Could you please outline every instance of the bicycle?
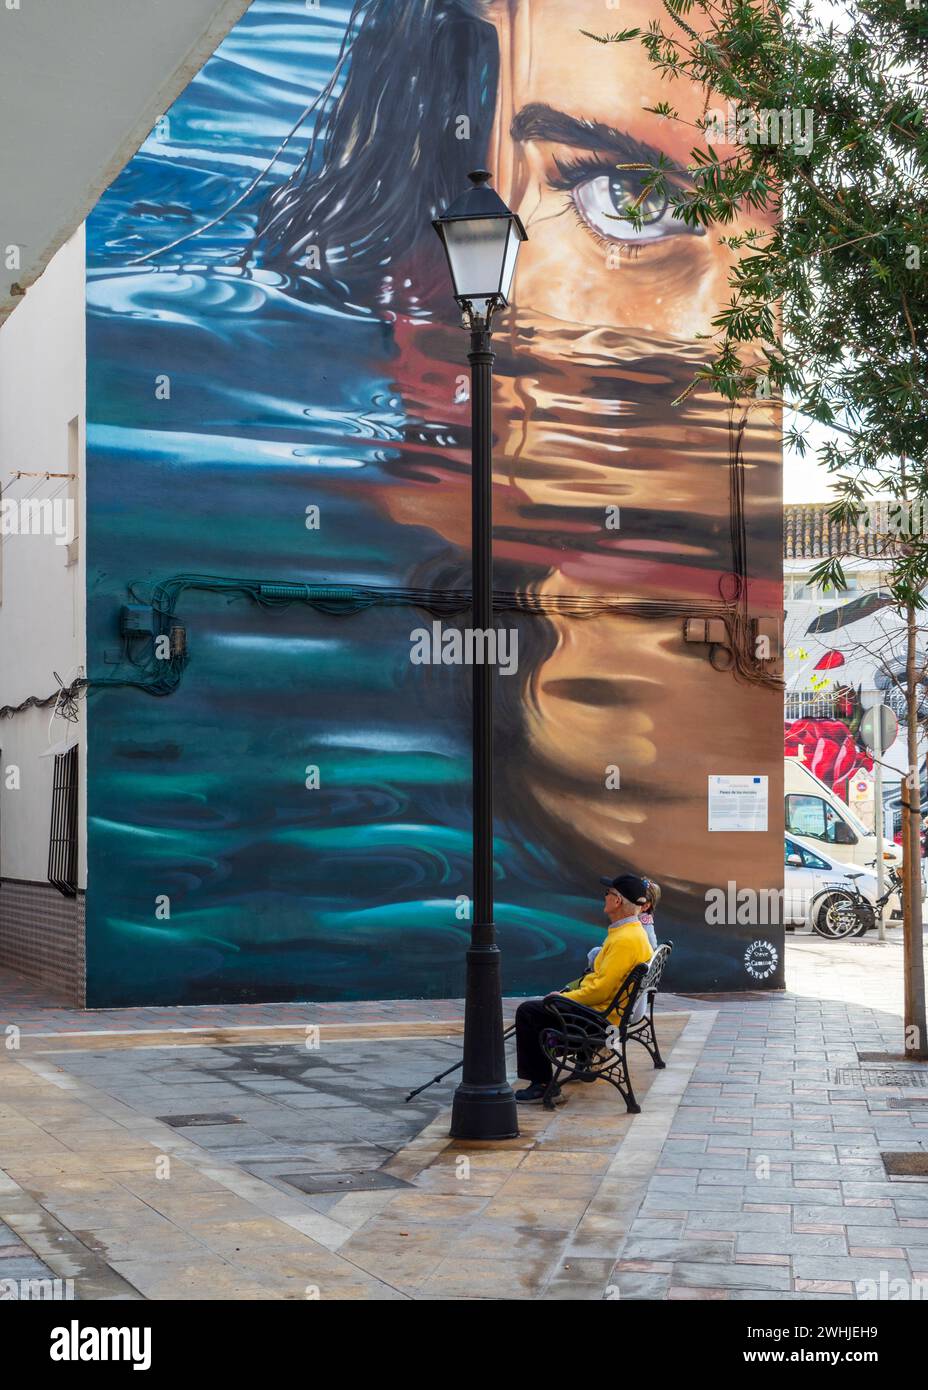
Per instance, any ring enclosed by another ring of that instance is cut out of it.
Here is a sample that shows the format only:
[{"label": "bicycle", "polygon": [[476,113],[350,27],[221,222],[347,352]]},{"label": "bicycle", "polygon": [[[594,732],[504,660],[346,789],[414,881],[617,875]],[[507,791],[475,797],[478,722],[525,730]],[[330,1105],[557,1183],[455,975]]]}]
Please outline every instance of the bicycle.
[{"label": "bicycle", "polygon": [[851,888],[827,887],[813,899],[810,909],[810,920],[814,931],[828,939],[844,939],[863,936],[876,925],[877,913],[881,912],[895,892],[901,889],[901,878],[895,866],[889,868],[888,885],[884,893],[871,902],[856,884],[856,875],[851,876]]},{"label": "bicycle", "polygon": [[863,935],[868,928],[862,921],[859,907],[860,893],[846,888],[825,888],[813,899],[809,911],[811,927],[818,935],[831,940],[844,939]]}]

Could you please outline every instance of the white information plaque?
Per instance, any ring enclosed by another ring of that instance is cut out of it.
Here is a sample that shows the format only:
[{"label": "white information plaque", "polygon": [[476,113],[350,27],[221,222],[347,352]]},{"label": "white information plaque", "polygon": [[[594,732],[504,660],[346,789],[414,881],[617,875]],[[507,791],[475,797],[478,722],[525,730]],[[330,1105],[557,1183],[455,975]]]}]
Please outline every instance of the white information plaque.
[{"label": "white information plaque", "polygon": [[708,779],[708,828],[710,832],[766,832],[768,824],[768,778],[764,776],[744,776],[710,775]]}]

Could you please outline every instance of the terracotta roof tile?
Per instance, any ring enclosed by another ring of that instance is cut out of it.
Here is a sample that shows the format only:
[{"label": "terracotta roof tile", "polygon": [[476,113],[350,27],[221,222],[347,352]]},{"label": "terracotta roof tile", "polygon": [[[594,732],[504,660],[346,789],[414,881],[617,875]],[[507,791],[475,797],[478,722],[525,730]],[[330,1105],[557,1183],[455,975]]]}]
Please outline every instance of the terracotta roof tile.
[{"label": "terracotta roof tile", "polygon": [[898,536],[890,528],[886,509],[890,504],[886,502],[871,502],[869,506],[869,516],[856,523],[847,521],[837,524],[828,515],[829,504],[791,504],[784,506],[784,559],[819,559],[849,556],[880,559],[892,554]]}]

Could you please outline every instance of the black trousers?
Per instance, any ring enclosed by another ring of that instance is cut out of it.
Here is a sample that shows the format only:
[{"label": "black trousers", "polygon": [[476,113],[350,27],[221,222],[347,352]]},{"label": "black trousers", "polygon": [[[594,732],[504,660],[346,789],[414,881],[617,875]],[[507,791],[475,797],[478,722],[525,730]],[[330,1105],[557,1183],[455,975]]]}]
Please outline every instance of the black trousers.
[{"label": "black trousers", "polygon": [[545,1009],[542,998],[525,1000],[518,1006],[515,1017],[517,1053],[517,1073],[519,1077],[531,1082],[546,1083],[552,1078],[552,1064],[540,1049],[539,1036],[543,1029],[552,1027],[555,1021]]}]

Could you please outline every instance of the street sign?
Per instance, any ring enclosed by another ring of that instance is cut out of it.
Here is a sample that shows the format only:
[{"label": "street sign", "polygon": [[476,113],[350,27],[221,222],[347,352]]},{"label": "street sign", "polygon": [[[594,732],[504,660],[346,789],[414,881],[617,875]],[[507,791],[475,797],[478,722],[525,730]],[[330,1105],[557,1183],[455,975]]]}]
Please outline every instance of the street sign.
[{"label": "street sign", "polygon": [[858,769],[848,781],[847,786],[847,796],[848,804],[862,822],[870,829],[874,827],[874,782],[873,775],[864,769]]},{"label": "street sign", "polygon": [[[866,711],[861,721],[859,732],[860,739],[871,753],[878,749],[884,753],[894,742],[898,734],[898,721],[892,710],[886,704],[877,704]],[[876,722],[878,718],[880,722],[878,727]]]}]

